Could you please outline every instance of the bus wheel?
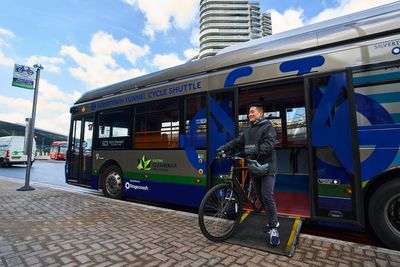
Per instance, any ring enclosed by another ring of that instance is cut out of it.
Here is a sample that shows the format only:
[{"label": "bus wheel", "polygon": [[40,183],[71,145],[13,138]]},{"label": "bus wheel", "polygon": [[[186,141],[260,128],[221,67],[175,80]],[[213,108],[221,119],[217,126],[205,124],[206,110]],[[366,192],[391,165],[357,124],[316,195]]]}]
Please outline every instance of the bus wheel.
[{"label": "bus wheel", "polygon": [[395,179],[380,186],[373,194],[369,202],[368,214],[370,223],[374,231],[377,235],[386,245],[392,249],[400,250],[400,179]]},{"label": "bus wheel", "polygon": [[5,167],[5,163],[3,159],[1,157],[0,162],[0,168],[1,168]]},{"label": "bus wheel", "polygon": [[111,165],[107,167],[103,173],[104,177],[103,182],[103,192],[106,197],[108,197],[116,199],[121,199],[122,197],[122,175],[120,170],[117,166],[113,165]]}]

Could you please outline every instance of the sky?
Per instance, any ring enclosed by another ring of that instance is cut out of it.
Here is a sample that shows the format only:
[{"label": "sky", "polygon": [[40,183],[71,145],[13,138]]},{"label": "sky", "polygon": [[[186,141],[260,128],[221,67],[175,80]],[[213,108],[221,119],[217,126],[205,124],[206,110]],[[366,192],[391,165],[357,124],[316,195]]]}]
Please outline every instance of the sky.
[{"label": "sky", "polygon": [[[11,86],[14,64],[30,66],[40,64],[44,67],[40,75],[38,102],[35,127],[57,133],[67,135],[69,126],[70,116],[69,109],[82,93],[101,87],[184,63],[197,54],[199,47],[199,0],[56,0],[0,0],[0,120],[15,123],[25,124],[25,118],[32,116],[33,91]],[[261,12],[271,12],[273,34],[389,3],[395,0],[260,0]]]}]

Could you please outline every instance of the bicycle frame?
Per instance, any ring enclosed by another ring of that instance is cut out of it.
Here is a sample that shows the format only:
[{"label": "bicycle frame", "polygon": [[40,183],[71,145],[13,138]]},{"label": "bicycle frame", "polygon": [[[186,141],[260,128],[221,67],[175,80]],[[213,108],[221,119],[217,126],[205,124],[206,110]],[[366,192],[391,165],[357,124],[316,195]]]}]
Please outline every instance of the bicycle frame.
[{"label": "bicycle frame", "polygon": [[[230,184],[232,188],[237,190],[238,193],[239,191],[240,196],[244,203],[249,203],[253,205],[253,201],[249,198],[249,194],[245,192],[244,185],[244,181],[243,183],[239,182],[239,180],[236,173],[238,171],[243,175],[248,174],[242,171],[247,167],[240,166],[242,167],[236,167],[232,165],[230,171],[229,175],[229,179],[226,179],[228,184]],[[231,159],[233,162],[238,159],[242,159],[238,157],[235,157]]]}]

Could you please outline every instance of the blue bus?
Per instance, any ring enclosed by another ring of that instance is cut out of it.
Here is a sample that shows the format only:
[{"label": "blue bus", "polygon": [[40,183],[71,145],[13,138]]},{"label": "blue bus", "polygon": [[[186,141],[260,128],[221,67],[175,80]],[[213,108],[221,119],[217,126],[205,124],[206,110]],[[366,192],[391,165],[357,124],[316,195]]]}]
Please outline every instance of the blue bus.
[{"label": "blue bus", "polygon": [[90,91],[82,95],[71,108],[71,121],[66,166],[66,183],[102,190],[106,196],[114,198],[130,198],[153,202],[198,207],[205,193],[217,182],[215,176],[223,170],[213,164],[216,148],[237,136],[247,124],[247,111],[250,103],[259,102],[264,105],[265,113],[277,130],[280,143],[276,146],[278,161],[276,200],[279,214],[300,217],[310,221],[354,225],[362,229],[372,229],[387,246],[400,250],[400,27],[400,2],[353,14],[226,48],[215,56],[199,60]]}]

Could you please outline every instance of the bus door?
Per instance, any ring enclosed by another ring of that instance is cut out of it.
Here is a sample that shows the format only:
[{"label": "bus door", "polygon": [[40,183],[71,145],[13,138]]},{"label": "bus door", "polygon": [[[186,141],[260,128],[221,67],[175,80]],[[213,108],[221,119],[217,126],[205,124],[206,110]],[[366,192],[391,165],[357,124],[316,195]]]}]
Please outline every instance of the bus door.
[{"label": "bus door", "polygon": [[351,70],[311,76],[305,78],[306,103],[309,159],[311,202],[311,211],[313,219],[357,224],[363,226],[363,206],[361,192],[360,164],[356,126],[356,116],[351,74]]},{"label": "bus door", "polygon": [[215,157],[216,149],[236,137],[236,131],[237,127],[235,122],[237,117],[237,88],[228,88],[220,90],[209,92],[208,97],[208,120],[207,118],[208,125],[207,130],[208,128],[208,151],[207,162],[209,162],[207,171],[208,177],[208,188],[216,184],[218,180],[214,180],[219,173],[228,172],[230,168],[230,164],[227,162],[216,162]]},{"label": "bus door", "polygon": [[68,169],[67,182],[75,183],[83,185],[91,185],[92,156],[93,123],[94,119],[93,115],[85,116],[86,117],[74,118],[72,121],[72,132],[70,133],[70,137],[68,164]]}]

